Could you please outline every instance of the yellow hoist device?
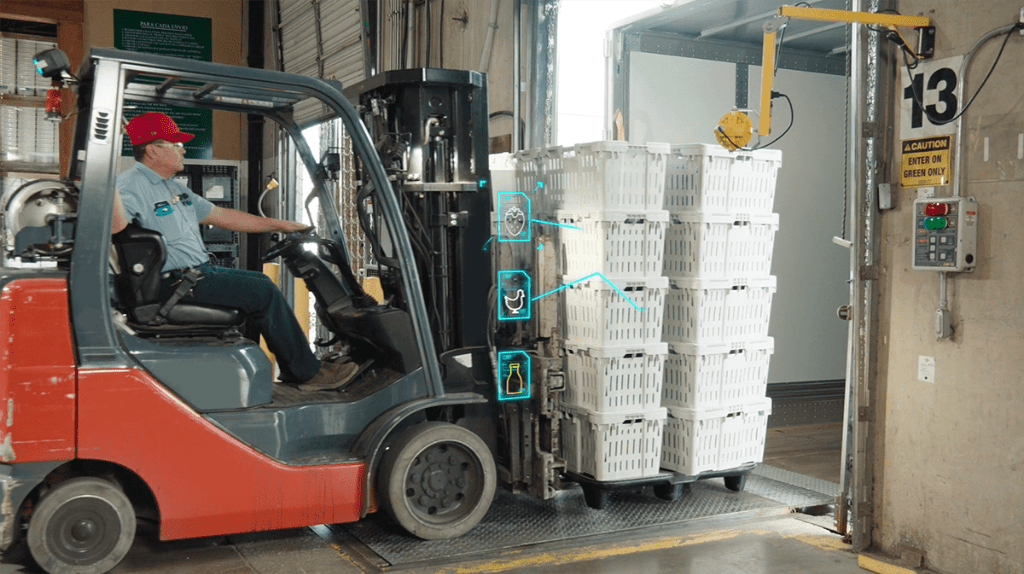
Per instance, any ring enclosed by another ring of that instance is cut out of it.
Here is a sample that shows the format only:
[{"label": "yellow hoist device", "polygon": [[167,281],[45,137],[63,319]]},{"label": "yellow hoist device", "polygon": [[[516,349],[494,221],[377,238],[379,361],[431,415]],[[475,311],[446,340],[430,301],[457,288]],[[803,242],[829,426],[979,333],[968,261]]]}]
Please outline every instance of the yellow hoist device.
[{"label": "yellow hoist device", "polygon": [[[934,28],[930,26],[930,18],[923,16],[909,16],[887,13],[878,13],[790,6],[779,6],[778,13],[763,24],[764,35],[762,61],[762,78],[760,96],[760,109],[757,134],[762,137],[770,133],[772,88],[776,55],[776,33],[785,28],[790,18],[828,22],[857,23],[888,29],[887,37],[908,50],[915,59],[923,59],[931,56],[934,50]],[[744,111],[734,109],[721,118],[715,130],[715,137],[721,145],[730,151],[743,148],[753,136],[753,125],[749,117]],[[918,31],[918,40],[916,49],[910,47],[898,28],[913,28]]]}]

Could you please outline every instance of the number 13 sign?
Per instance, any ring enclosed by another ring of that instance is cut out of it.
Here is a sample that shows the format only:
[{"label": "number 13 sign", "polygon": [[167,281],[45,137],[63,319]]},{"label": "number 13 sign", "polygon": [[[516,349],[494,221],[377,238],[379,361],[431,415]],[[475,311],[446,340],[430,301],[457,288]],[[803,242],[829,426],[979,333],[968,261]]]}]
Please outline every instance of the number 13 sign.
[{"label": "number 13 sign", "polygon": [[[942,123],[951,119],[958,113],[963,102],[958,101],[957,94],[959,69],[963,60],[963,55],[940,60],[923,60],[910,73],[909,78],[905,66],[901,67],[902,91],[900,140],[951,134],[955,132],[956,122]],[[918,98],[924,106],[919,105]]]}]

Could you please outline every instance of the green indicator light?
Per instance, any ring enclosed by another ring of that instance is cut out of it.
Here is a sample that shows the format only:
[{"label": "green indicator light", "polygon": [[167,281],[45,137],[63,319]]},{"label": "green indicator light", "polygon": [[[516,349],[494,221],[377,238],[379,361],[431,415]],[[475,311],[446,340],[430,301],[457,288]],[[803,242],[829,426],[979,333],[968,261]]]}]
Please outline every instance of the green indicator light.
[{"label": "green indicator light", "polygon": [[947,224],[947,221],[945,217],[926,217],[923,221],[923,228],[930,230],[940,230],[945,228]]}]

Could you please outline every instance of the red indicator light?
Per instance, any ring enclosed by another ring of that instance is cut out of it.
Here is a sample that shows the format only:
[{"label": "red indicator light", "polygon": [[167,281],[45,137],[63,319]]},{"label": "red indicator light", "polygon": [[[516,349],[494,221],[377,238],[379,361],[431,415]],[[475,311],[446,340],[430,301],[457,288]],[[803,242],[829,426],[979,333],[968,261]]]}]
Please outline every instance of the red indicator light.
[{"label": "red indicator light", "polygon": [[929,203],[924,206],[924,215],[929,216],[937,216],[946,215],[949,211],[949,207],[947,203]]}]

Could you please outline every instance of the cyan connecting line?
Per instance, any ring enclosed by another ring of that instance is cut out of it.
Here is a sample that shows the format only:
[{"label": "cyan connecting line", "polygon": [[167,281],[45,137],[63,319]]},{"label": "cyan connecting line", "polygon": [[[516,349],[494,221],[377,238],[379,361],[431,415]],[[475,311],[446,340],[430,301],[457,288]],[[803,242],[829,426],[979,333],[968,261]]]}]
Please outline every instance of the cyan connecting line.
[{"label": "cyan connecting line", "polygon": [[582,228],[574,226],[563,224],[533,219],[529,221],[540,224],[551,225],[560,227],[574,229],[578,230],[582,230]]},{"label": "cyan connecting line", "polygon": [[625,300],[635,309],[638,311],[643,311],[644,309],[638,306],[623,292],[609,280],[600,273],[596,272],[585,277],[559,287],[536,297],[532,298],[531,302],[535,301],[545,296],[550,295],[576,284],[587,280],[595,276],[599,277],[609,285]]},{"label": "cyan connecting line", "polygon": [[483,251],[486,251],[487,249],[488,244],[494,239],[494,236],[492,236],[488,238],[488,239],[485,243],[482,248]]}]

